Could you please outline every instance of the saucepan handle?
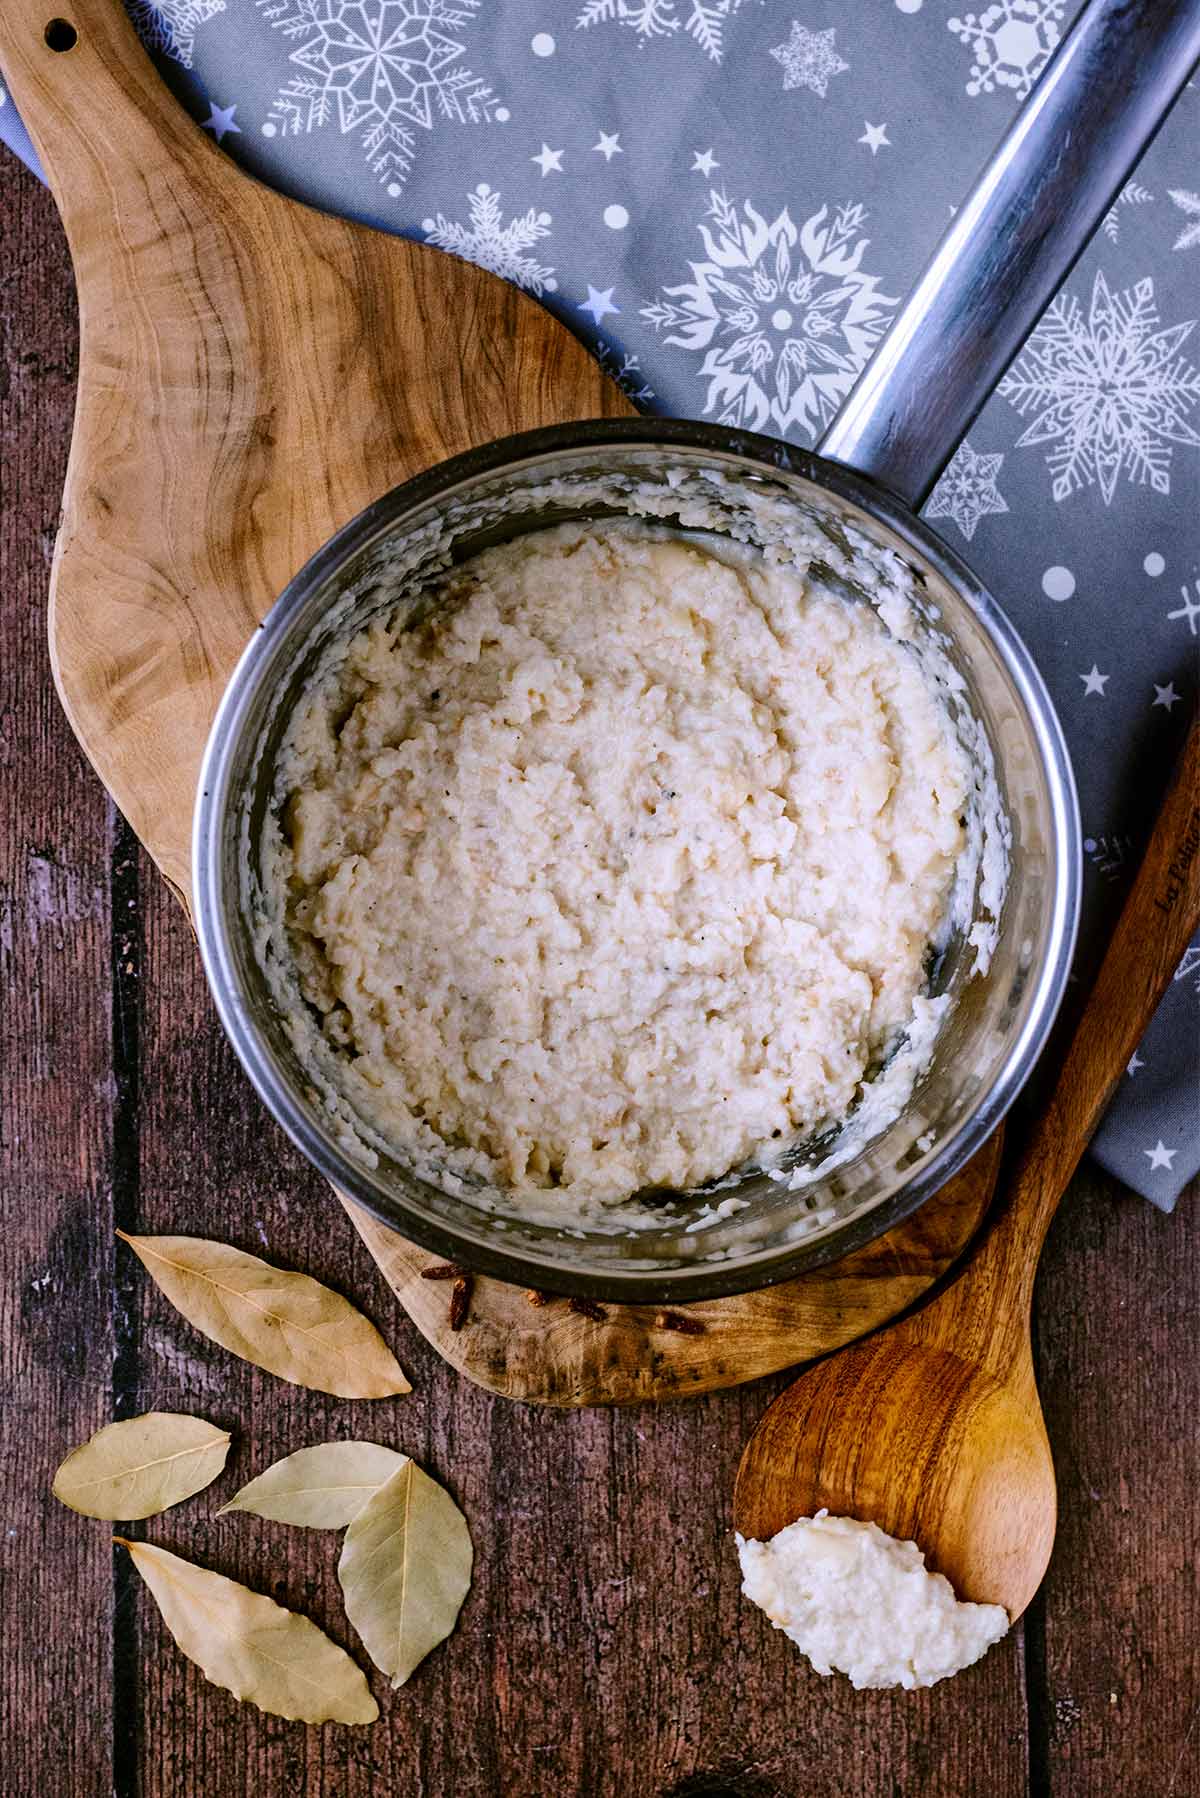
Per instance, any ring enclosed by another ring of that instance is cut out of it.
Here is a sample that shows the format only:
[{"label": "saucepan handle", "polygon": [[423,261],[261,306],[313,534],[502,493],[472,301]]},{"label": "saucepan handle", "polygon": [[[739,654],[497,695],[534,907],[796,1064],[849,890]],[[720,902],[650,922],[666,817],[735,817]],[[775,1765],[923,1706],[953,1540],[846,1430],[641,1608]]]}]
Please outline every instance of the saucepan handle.
[{"label": "saucepan handle", "polygon": [[1063,281],[1200,58],[1200,0],[1091,0],[1078,16],[951,225],[930,264],[845,404],[817,446],[820,452],[876,479],[915,507],[922,502],[1056,290]]}]

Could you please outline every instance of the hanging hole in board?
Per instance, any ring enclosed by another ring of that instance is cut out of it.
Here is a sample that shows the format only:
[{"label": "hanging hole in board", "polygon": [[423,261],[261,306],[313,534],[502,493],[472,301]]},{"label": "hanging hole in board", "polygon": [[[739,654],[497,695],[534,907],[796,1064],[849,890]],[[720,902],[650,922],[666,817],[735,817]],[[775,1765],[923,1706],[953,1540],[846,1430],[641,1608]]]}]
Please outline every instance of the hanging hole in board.
[{"label": "hanging hole in board", "polygon": [[46,26],[44,32],[44,41],[51,50],[58,53],[66,52],[74,48],[78,40],[77,30],[70,22],[62,18],[53,18]]}]

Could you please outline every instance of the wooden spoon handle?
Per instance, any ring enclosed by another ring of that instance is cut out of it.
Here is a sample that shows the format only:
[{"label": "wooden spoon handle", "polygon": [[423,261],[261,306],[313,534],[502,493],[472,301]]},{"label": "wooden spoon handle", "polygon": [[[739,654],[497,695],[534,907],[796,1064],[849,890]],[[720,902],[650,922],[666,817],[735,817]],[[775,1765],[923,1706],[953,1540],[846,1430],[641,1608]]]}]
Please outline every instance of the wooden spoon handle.
[{"label": "wooden spoon handle", "polygon": [[1023,1342],[1041,1245],[1059,1201],[1125,1069],[1200,922],[1200,716],[1192,725],[1142,862],[1047,1104],[1033,1127],[1004,1186],[1005,1196],[995,1223],[961,1277],[933,1306],[913,1320],[916,1334],[945,1341],[966,1331],[976,1355],[998,1373],[1008,1368]]},{"label": "wooden spoon handle", "polygon": [[1021,1200],[1023,1237],[1040,1245],[1057,1204],[1200,923],[1200,717],[1192,725],[1133,886],[1123,908],[1089,998],[1079,1020],[1051,1098],[1017,1165],[1013,1210]]}]

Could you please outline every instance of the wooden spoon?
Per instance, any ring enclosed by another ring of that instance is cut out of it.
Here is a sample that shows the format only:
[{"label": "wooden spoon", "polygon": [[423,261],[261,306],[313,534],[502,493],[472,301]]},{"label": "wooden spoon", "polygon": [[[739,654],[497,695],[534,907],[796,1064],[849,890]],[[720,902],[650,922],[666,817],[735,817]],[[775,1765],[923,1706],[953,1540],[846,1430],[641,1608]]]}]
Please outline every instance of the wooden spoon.
[{"label": "wooden spoon", "polygon": [[1056,1508],[1054,1469],[1035,1382],[1030,1331],[1032,1291],[1040,1250],[1058,1202],[1200,920],[1200,719],[1193,726],[1137,877],[1049,1102],[1002,1185],[1006,1192],[994,1220],[952,1284],[906,1319],[807,1370],[766,1412],[743,1453],[734,1495],[735,1527],[747,1538],[767,1539],[797,1518],[820,1510],[874,1522],[893,1536],[914,1539],[962,1597],[1002,1604],[1014,1620],[1026,1608],[1043,1578],[1054,1539]]}]

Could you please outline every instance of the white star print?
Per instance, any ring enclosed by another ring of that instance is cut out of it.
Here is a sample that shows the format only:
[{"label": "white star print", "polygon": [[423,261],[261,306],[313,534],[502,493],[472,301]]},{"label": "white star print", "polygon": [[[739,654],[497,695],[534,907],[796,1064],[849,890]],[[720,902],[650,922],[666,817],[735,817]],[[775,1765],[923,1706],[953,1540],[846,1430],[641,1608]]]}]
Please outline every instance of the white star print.
[{"label": "white star print", "polygon": [[551,171],[563,172],[562,163],[563,150],[553,150],[543,142],[540,152],[529,159],[539,166],[543,179]]},{"label": "white star print", "polygon": [[1183,601],[1183,606],[1167,614],[1168,620],[1182,619],[1186,621],[1189,631],[1193,637],[1197,635],[1197,620],[1200,616],[1200,582],[1197,582],[1198,601],[1191,600],[1187,586],[1183,586],[1180,590]]},{"label": "white star print", "polygon": [[1179,702],[1182,696],[1177,693],[1172,682],[1169,681],[1164,687],[1154,683],[1155,698],[1153,702],[1152,709],[1159,707],[1166,709],[1169,713],[1175,704]]},{"label": "white star print", "polygon": [[588,283],[588,300],[578,304],[578,309],[588,313],[596,325],[600,325],[609,313],[618,314],[621,310],[613,301],[613,287],[601,292],[596,290]]},{"label": "white star print", "polygon": [[1126,1073],[1130,1077],[1135,1076],[1138,1070],[1146,1064],[1135,1049],[1135,1051],[1127,1065]]},{"label": "white star print", "polygon": [[693,172],[699,172],[708,177],[716,167],[722,166],[714,157],[711,148],[703,152],[694,152],[694,161],[692,167]]},{"label": "white star print", "polygon": [[599,142],[592,147],[593,152],[602,154],[607,162],[611,161],[613,156],[623,154],[623,149],[619,142],[619,133],[609,134],[601,131]]},{"label": "white star print", "polygon": [[1010,509],[998,488],[997,478],[1004,461],[1004,453],[976,454],[967,439],[963,441],[931,494],[925,514],[930,519],[951,518],[969,541],[984,516],[1006,514]]},{"label": "white star print", "polygon": [[789,40],[771,49],[769,53],[784,69],[783,89],[807,88],[822,98],[826,98],[828,81],[832,76],[848,70],[849,66],[834,49],[835,27],[822,32],[811,32],[793,20]]},{"label": "white star print", "polygon": [[887,123],[876,126],[864,120],[864,134],[856,141],[869,147],[874,156],[881,147],[892,147],[890,140],[886,137]]},{"label": "white star print", "polygon": [[202,128],[211,132],[219,145],[227,133],[240,133],[241,129],[234,120],[236,109],[236,103],[228,108],[220,108],[214,104],[210,105],[210,117],[202,122]]},{"label": "white star print", "polygon": [[1101,674],[1094,662],[1092,668],[1088,674],[1080,674],[1079,678],[1085,682],[1085,696],[1097,695],[1105,697],[1105,686],[1111,677],[1107,674]]},{"label": "white star print", "polygon": [[1157,1171],[1161,1169],[1171,1170],[1173,1160],[1178,1150],[1168,1149],[1159,1138],[1152,1150],[1145,1150],[1141,1151],[1150,1159],[1150,1171]]}]

